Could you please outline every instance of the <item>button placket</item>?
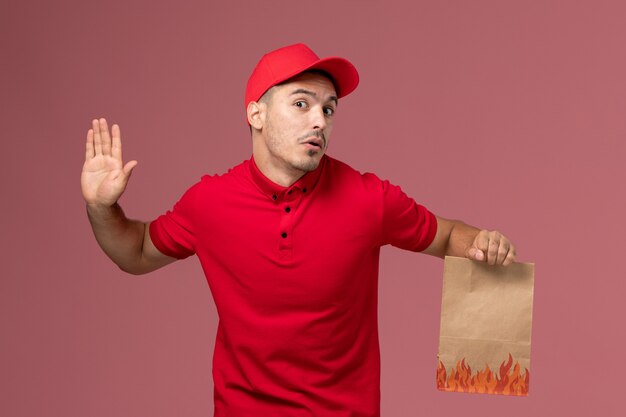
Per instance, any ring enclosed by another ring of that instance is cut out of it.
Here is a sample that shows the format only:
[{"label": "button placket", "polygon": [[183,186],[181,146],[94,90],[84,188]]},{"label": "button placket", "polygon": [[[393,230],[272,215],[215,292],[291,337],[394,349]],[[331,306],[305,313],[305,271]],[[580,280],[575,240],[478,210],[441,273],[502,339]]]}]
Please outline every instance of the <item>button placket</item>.
[{"label": "button placket", "polygon": [[278,232],[279,248],[280,251],[290,251],[292,248],[292,232],[293,226],[288,214],[283,214],[280,224]]},{"label": "button placket", "polygon": [[291,251],[293,242],[292,235],[295,218],[295,212],[302,196],[302,191],[296,187],[290,189],[281,196],[278,202],[280,203],[281,217],[279,228],[279,249],[282,251]]},{"label": "button placket", "polygon": [[286,255],[290,254],[293,249],[293,230],[296,219],[296,213],[303,199],[308,197],[308,191],[307,187],[300,187],[296,185],[277,196],[275,202],[281,212],[278,234],[279,250]]}]

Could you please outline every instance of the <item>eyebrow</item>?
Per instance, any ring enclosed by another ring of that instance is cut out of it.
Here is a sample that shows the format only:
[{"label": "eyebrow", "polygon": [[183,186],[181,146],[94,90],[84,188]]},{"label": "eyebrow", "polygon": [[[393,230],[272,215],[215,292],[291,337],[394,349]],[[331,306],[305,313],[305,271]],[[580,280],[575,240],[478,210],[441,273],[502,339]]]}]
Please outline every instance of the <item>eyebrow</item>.
[{"label": "eyebrow", "polygon": [[[291,93],[291,95],[303,94],[308,95],[313,97],[317,97],[317,95],[315,92],[302,88],[298,88]],[[330,96],[328,101],[334,101],[336,106],[337,104],[338,106],[338,98],[335,96]]]}]

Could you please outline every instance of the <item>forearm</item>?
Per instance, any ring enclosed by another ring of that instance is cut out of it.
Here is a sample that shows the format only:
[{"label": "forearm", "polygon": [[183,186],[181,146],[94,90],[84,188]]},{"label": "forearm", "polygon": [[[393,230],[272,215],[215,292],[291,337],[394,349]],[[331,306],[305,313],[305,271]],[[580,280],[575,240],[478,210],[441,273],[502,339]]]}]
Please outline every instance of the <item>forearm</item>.
[{"label": "forearm", "polygon": [[464,223],[458,220],[452,220],[452,225],[450,229],[449,235],[445,249],[444,256],[452,256],[463,257],[467,256],[468,251],[472,245],[476,237],[479,233],[480,229]]},{"label": "forearm", "polygon": [[143,261],[144,242],[147,226],[144,222],[128,219],[120,206],[117,203],[109,207],[103,207],[87,205],[87,213],[96,239],[100,246],[110,259],[124,271],[135,274],[145,273],[150,271]]},{"label": "forearm", "polygon": [[424,253],[442,258],[449,256],[456,256],[463,257],[467,256],[467,252],[474,241],[480,230],[459,220],[452,220],[437,216],[437,232],[433,241],[428,248],[424,249]]}]

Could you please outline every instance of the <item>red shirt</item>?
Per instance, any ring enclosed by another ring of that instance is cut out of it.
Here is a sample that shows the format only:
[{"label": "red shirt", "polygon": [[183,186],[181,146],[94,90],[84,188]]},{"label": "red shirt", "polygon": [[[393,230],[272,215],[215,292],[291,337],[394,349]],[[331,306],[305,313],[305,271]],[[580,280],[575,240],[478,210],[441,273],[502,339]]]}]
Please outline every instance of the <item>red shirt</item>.
[{"label": "red shirt", "polygon": [[308,173],[290,187],[282,187],[272,182],[261,173],[252,159],[237,166],[222,176],[205,176],[186,192],[174,208],[151,223],[150,232],[153,242],[162,253],[180,259],[197,253],[214,298],[219,316],[213,364],[215,395],[215,417],[380,416],[380,362],[377,321],[377,297],[379,252],[382,245],[388,244],[419,252],[432,243],[436,230],[436,219],[431,213],[408,197],[398,188],[372,174],[361,174],[343,163],[325,156],[316,170]]}]

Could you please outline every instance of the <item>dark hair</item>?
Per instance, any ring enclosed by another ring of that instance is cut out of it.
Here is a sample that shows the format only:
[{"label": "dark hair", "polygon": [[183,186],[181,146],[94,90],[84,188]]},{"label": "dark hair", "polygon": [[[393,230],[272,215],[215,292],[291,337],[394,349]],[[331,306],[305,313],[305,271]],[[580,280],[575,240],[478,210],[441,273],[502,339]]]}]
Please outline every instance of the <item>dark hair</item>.
[{"label": "dark hair", "polygon": [[308,73],[320,75],[326,77],[333,85],[336,89],[336,84],[334,78],[327,72],[323,70],[317,69],[312,69],[304,71],[300,74],[304,73]]}]

